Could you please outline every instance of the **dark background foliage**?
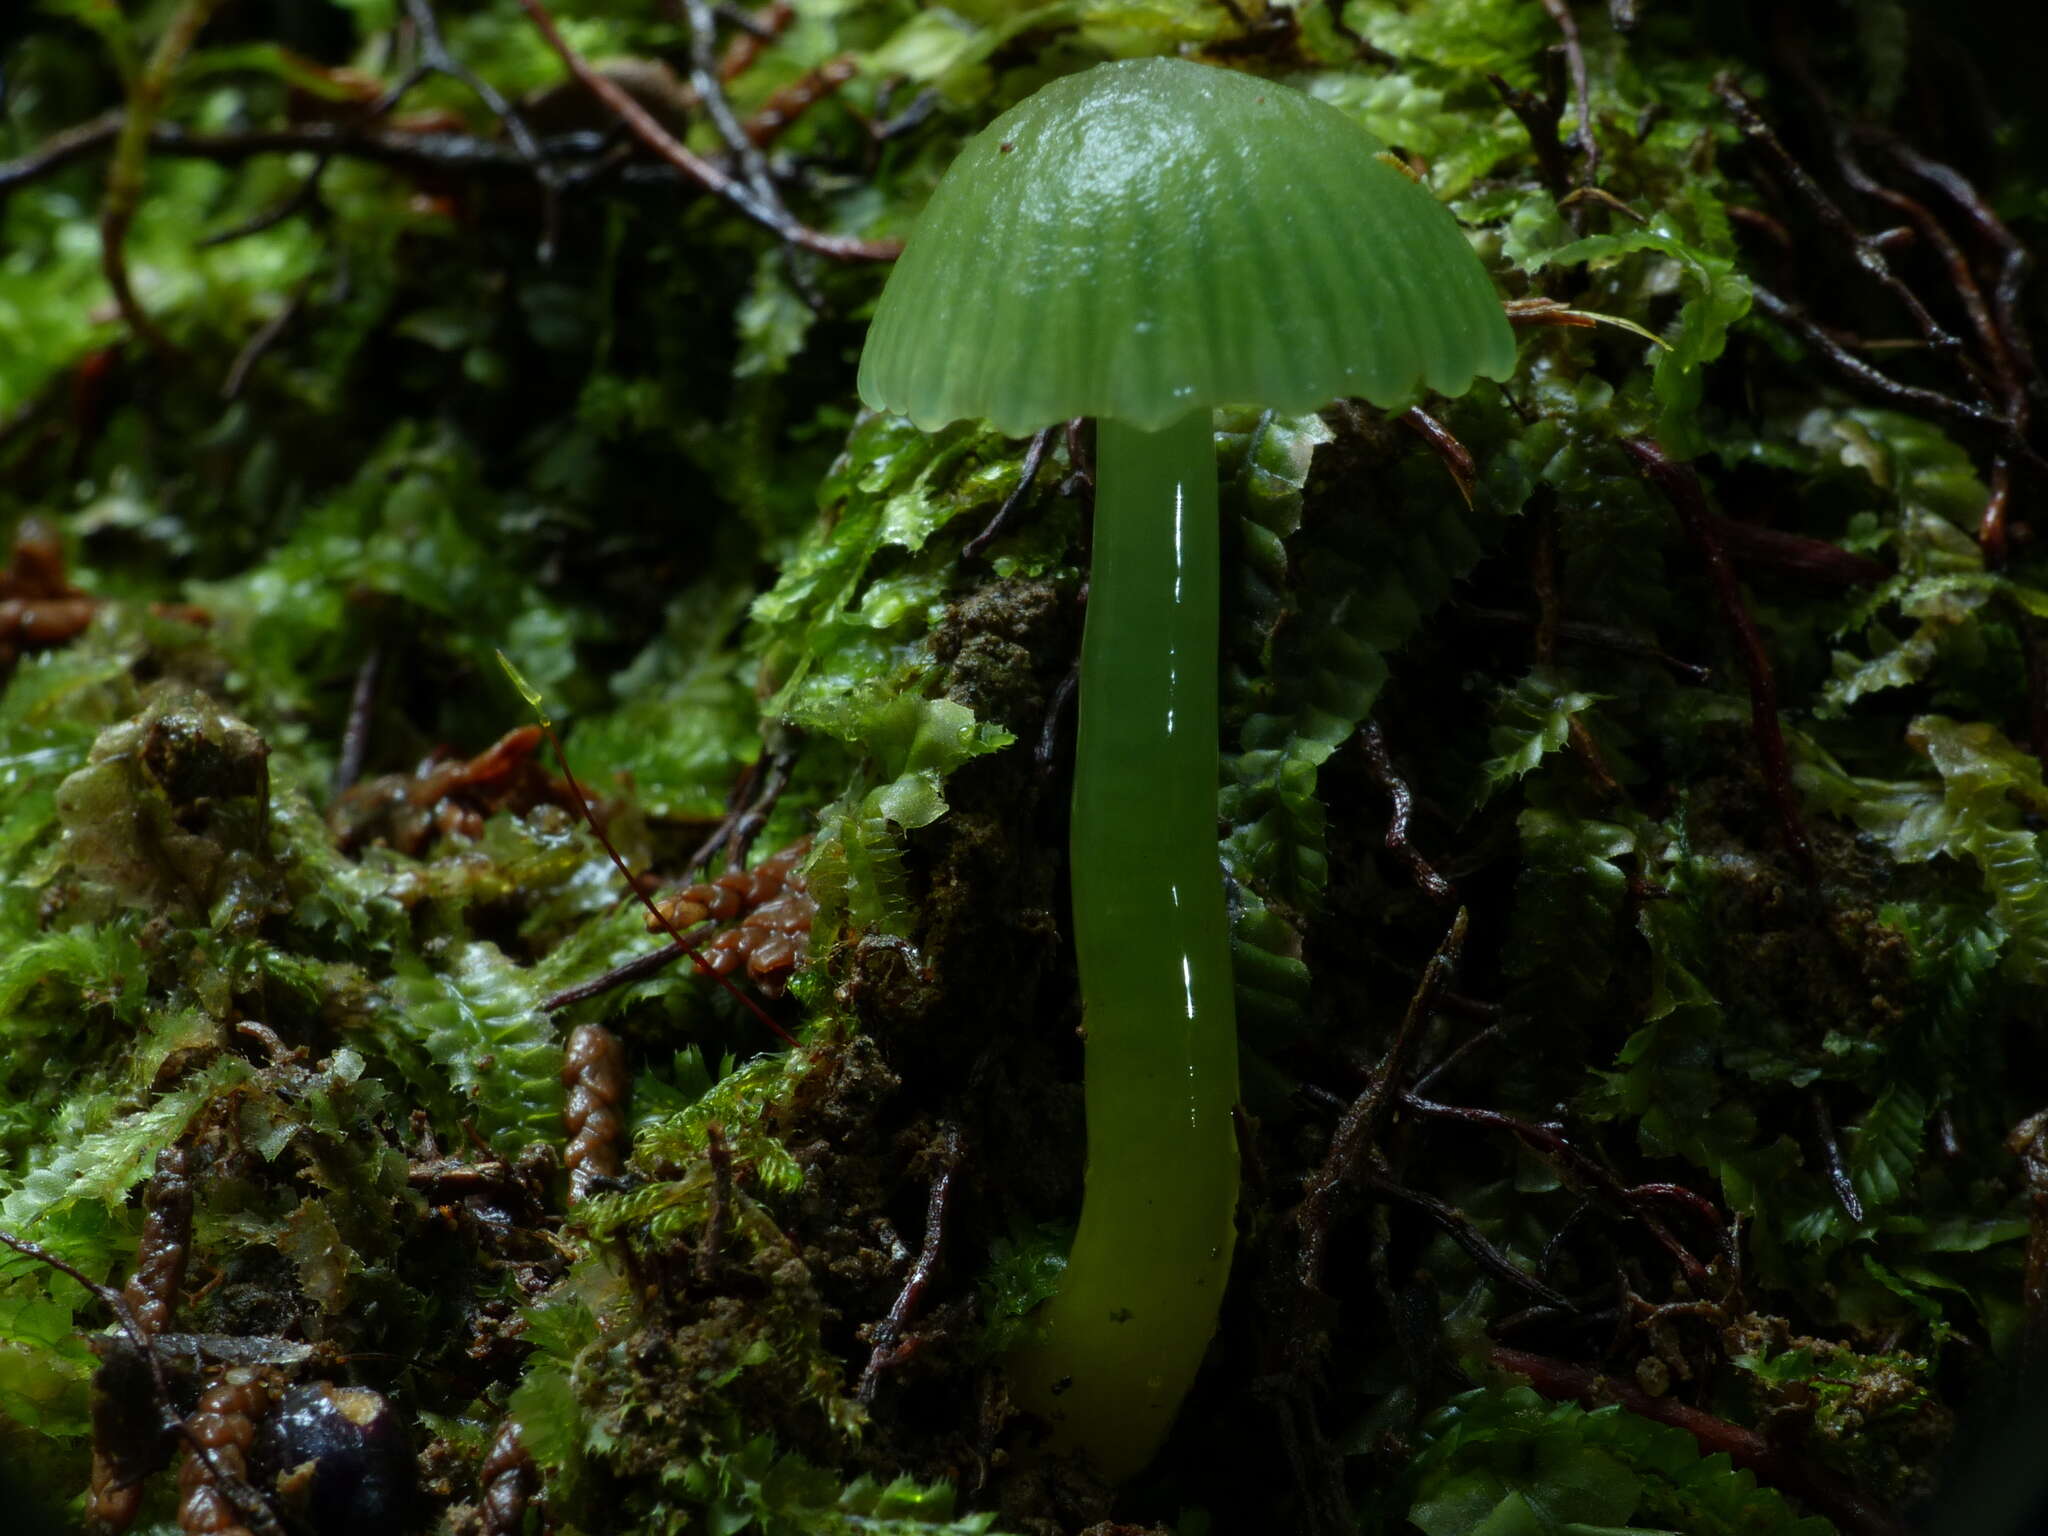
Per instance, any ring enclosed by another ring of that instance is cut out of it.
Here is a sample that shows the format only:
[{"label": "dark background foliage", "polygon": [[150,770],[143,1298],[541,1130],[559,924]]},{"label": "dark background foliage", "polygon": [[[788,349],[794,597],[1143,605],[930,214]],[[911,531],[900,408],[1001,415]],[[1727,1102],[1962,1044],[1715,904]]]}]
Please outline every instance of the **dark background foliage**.
[{"label": "dark background foliage", "polygon": [[[142,1528],[176,1528],[175,1440],[107,1410],[111,1383],[178,1417],[241,1348],[272,1392],[322,1381],[381,1393],[413,1499],[394,1511],[278,1503],[278,1520],[456,1531],[1269,1531],[1991,1531],[2029,1496],[2033,1456],[1993,1431],[2022,1417],[2048,1334],[2048,1086],[2038,1039],[2048,961],[2048,653],[2038,249],[2048,217],[2039,38],[2008,6],[1451,0],[1264,7],[1135,0],[810,0],[749,11],[577,0],[551,10],[566,41],[742,189],[702,192],[575,82],[520,3],[52,0],[0,22],[0,522],[18,529],[0,597],[0,1227],[48,1253],[0,1263],[0,1463],[74,1526],[95,1449],[139,1477]],[[852,370],[886,255],[965,136],[1048,78],[1106,58],[1177,51],[1306,87],[1363,121],[1450,203],[1518,313],[1519,374],[1457,400],[1216,419],[1227,531],[1221,856],[1231,885],[1245,1069],[1243,1238],[1221,1334],[1167,1453],[1126,1490],[1033,1455],[1002,1390],[1001,1350],[1055,1277],[1081,1178],[1078,1015],[1064,906],[1064,813],[1089,508],[1085,430],[1027,449],[965,423],[931,436],[857,410]],[[746,899],[810,939],[801,963],[733,929],[742,999],[675,965],[574,992],[655,945],[531,735],[501,651],[540,697],[619,852],[670,887],[798,841],[805,896],[770,881]],[[93,1285],[160,1271],[189,1253],[165,1294],[198,1351],[139,1374]],[[612,1102],[580,1027],[604,1025],[630,1075],[630,1159],[592,1184],[586,1113]],[[763,157],[739,154],[689,81],[696,60]],[[189,1229],[159,1166],[166,1147],[185,1158]]]}]

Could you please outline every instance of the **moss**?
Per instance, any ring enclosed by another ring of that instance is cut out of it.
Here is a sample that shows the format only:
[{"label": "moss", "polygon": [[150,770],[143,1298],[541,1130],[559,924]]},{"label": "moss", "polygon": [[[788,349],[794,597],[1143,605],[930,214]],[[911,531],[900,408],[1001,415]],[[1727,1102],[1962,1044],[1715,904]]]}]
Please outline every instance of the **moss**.
[{"label": "moss", "polygon": [[139,716],[104,730],[93,743],[85,766],[58,785],[55,804],[62,829],[62,855],[81,880],[99,886],[116,905],[209,920],[222,931],[249,931],[283,905],[268,838],[268,746],[256,731],[201,694],[168,687],[157,691]]},{"label": "moss", "polygon": [[[1890,144],[1957,169],[2029,252],[2048,230],[2038,110],[1991,8],[1858,2],[1829,26],[1742,6],[1575,6],[1600,165],[1581,152],[1569,69],[1548,126],[1550,16],[1495,0],[1301,7],[853,4],[804,7],[727,87],[743,115],[842,54],[858,67],[769,150],[791,212],[823,231],[900,236],[966,135],[1047,80],[1105,58],[1178,51],[1309,89],[1423,165],[1508,297],[1567,306],[1521,325],[1515,378],[1407,421],[1358,406],[1214,420],[1227,551],[1218,849],[1228,876],[1246,1073],[1244,1254],[1210,1371],[1156,1473],[1118,1494],[1028,1455],[990,1356],[1061,1250],[1081,1185],[1080,1047],[1063,864],[1075,658],[1092,513],[1089,434],[1057,432],[1006,528],[965,552],[1022,482],[1027,445],[972,426],[932,435],[855,408],[853,363],[881,270],[794,255],[717,197],[684,197],[650,158],[565,184],[546,262],[544,200],[471,90],[437,75],[396,106],[384,160],[335,156],[307,202],[293,157],[151,155],[128,252],[138,300],[177,347],[159,354],[107,302],[95,226],[107,164],[95,151],[8,184],[0,232],[0,520],[47,522],[93,622],[37,638],[21,589],[0,596],[0,1226],[117,1285],[135,1268],[148,1171],[170,1141],[193,1155],[196,1217],[178,1329],[316,1352],[319,1372],[385,1392],[433,1452],[421,1529],[478,1529],[484,1454],[508,1410],[525,1426],[562,1528],[793,1531],[1378,1530],[1475,1513],[1599,1488],[1581,1519],[1692,1532],[1763,1509],[1758,1488],[1606,1408],[1535,1404],[1475,1361],[1513,1347],[1765,1434],[1776,1454],[1899,1507],[1938,1485],[1951,1422],[2031,1368],[2040,1189],[2007,1137],[2048,1099],[2036,1037],[2048,957],[2048,803],[2035,754],[2048,558],[2027,533],[2031,473],[1941,346],[1859,353],[1915,393],[1871,391],[1830,360],[1825,339],[1908,340],[1911,322],[1716,87],[1723,72],[1861,230],[1900,222],[1843,179],[1835,131],[1851,120],[1866,171],[1927,209],[1995,300],[2002,254]],[[496,650],[531,678],[623,855],[667,887],[733,805],[763,801],[752,858],[813,835],[811,959],[760,1019],[682,963],[556,1010],[550,1000],[652,946],[613,869],[555,792],[419,802],[422,760],[468,761],[528,721]],[[223,6],[164,103],[167,134],[301,133],[350,120],[361,78],[407,56],[390,7]],[[0,1261],[0,1460],[52,1502],[83,1487],[100,1303],[74,1282],[16,1256]],[[45,18],[0,42],[0,163],[124,103],[102,34]],[[628,1180],[572,1207],[558,1163],[567,1029],[603,1020],[633,1073]],[[1317,1295],[1302,1293],[1302,1201],[1462,906],[1464,954],[1408,1037],[1404,1084],[1455,1114],[1400,1107],[1339,1172]],[[1688,461],[1772,676],[1812,878],[1790,850],[1751,718],[1749,659],[1696,533],[1638,456],[1646,435]],[[512,0],[438,9],[451,53],[512,98],[561,82],[561,66]],[[561,7],[572,40],[598,56],[685,63],[686,40],[660,7]],[[1999,365],[1926,240],[1884,256],[1996,388]],[[935,1179],[956,1155],[939,1261],[906,1323],[916,1347],[859,1390],[922,1243]],[[119,48],[146,55],[169,8],[86,8]],[[1455,893],[1446,900],[1387,842],[1405,783],[1408,845]],[[335,801],[346,759],[376,807],[352,826]],[[2038,282],[2011,311],[2044,357]],[[1582,1312],[1543,1311],[1517,1273],[1565,1292]],[[1995,547],[2001,459],[2017,474]],[[199,243],[287,206],[268,230]]]}]

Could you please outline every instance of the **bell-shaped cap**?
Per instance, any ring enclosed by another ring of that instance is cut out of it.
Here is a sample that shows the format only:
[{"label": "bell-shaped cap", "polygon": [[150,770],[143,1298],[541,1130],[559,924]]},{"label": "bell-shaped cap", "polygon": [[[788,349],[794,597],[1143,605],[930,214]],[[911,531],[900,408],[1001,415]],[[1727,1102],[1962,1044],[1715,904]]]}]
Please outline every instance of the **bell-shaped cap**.
[{"label": "bell-shaped cap", "polygon": [[1382,156],[1378,141],[1335,108],[1295,90],[1222,68],[1154,57],[1104,65],[1052,82],[1004,114],[966,146],[939,184],[880,298],[860,366],[860,397],[929,429],[959,418],[984,418],[1013,436],[1080,415],[1110,418],[1155,431],[1193,409],[1233,403],[1307,412],[1343,395],[1396,405],[1427,389],[1461,394],[1476,375],[1505,379],[1514,369],[1514,340],[1486,273],[1446,208]]}]

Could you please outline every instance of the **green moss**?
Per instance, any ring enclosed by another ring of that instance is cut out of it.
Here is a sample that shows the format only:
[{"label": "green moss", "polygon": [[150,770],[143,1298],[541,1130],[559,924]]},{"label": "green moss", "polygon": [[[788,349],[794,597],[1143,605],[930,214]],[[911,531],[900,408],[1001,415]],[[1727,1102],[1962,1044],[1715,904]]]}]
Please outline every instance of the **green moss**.
[{"label": "green moss", "polygon": [[[1183,1],[809,3],[729,88],[741,114],[843,53],[858,71],[770,150],[793,212],[823,230],[900,237],[966,138],[1047,81],[1107,59],[1185,52],[1306,91],[1401,151],[1465,225],[1499,289],[1640,326],[1523,326],[1515,379],[1428,409],[1471,455],[1470,496],[1420,436],[1366,408],[1217,420],[1225,577],[1220,805],[1257,1197],[1246,1204],[1221,1349],[1157,1475],[1118,1501],[1021,1453],[989,1344],[1047,1291],[1045,1258],[1078,1209],[1080,1044],[1061,853],[1072,725],[1057,701],[1077,643],[1091,514],[1088,438],[1057,434],[1006,532],[963,554],[1022,479],[1025,444],[970,423],[930,436],[856,409],[853,361],[882,272],[794,255],[721,202],[609,172],[565,189],[550,263],[528,179],[335,158],[314,213],[212,248],[198,243],[292,197],[306,160],[150,157],[128,255],[138,299],[178,349],[159,356],[109,306],[96,229],[106,161],[90,153],[5,194],[0,227],[0,529],[32,514],[60,528],[71,581],[101,600],[82,635],[8,654],[0,697],[0,1224],[117,1285],[133,1268],[153,1158],[180,1137],[194,1156],[197,1212],[181,1329],[323,1342],[398,1404],[437,1478],[420,1531],[472,1524],[481,1456],[509,1402],[564,1530],[1077,1530],[1207,1509],[1213,1528],[1470,1528],[1798,1529],[1815,1517],[1627,1414],[1458,1388],[1440,1361],[1486,1333],[1655,1381],[1675,1400],[1778,1437],[1870,1499],[1904,1505],[1930,1488],[1957,1415],[2026,1353],[2032,1143],[2007,1140],[2048,1098],[2036,1037],[2048,943],[2030,666],[2048,604],[2022,467],[2002,565],[1976,539],[1997,474],[1996,433],[1853,386],[1753,292],[1772,289],[1917,388],[1968,391],[1938,349],[1893,346],[1911,323],[1748,145],[1714,83],[1727,70],[1866,231],[1899,221],[1836,182],[1825,122],[1770,40],[1725,6],[1645,4],[1631,33],[1577,5],[1601,188],[1564,206],[1489,75],[1542,96],[1556,27],[1544,7],[1485,0],[1231,8]],[[673,882],[753,763],[793,761],[753,857],[812,834],[813,958],[774,1010],[797,1052],[681,964],[556,1014],[541,1005],[655,943],[569,810],[469,808],[410,854],[341,840],[327,818],[352,718],[370,779],[480,752],[527,717],[496,667],[501,648],[536,682],[628,862]],[[1979,9],[1870,1],[1799,41],[1816,84],[1875,128],[1865,167],[1949,220],[1993,296],[1992,252],[1881,145],[1884,131],[1967,175],[2027,249],[2048,233],[2039,114]],[[1620,1202],[1534,1140],[1401,1111],[1371,1165],[1593,1310],[1677,1307],[1640,1328],[1508,1320],[1525,1302],[1412,1203],[1337,1202],[1323,1297],[1299,1292],[1296,1204],[1453,916],[1385,846],[1393,802],[1356,738],[1370,720],[1411,794],[1407,835],[1468,913],[1462,969],[1412,1043],[1432,1099],[1543,1122],[1643,1197]],[[306,130],[404,67],[401,6],[225,6],[173,83],[163,120],[188,135]],[[48,1502],[83,1488],[97,1299],[13,1255],[0,1260],[0,1460]],[[118,54],[146,55],[171,8],[60,4],[0,43],[0,161],[120,105]],[[1751,732],[1744,666],[1695,543],[1621,443],[1648,434],[1693,459],[1774,673],[1814,877],[1787,851]],[[557,1171],[565,1030],[602,1018],[633,1066],[631,1182],[567,1209]],[[562,69],[514,2],[438,7],[452,52],[510,97],[559,85]],[[593,56],[686,63],[687,38],[665,8],[557,6]],[[960,1158],[911,1349],[859,1386],[915,1256],[945,1147]],[[461,81],[434,77],[401,102],[499,155],[492,117]],[[1925,246],[1887,257],[1951,327],[1970,322]],[[1995,140],[1919,104],[1982,98],[2015,109]],[[441,1158],[497,1170],[476,1195],[416,1170]],[[1999,87],[1960,87],[1928,19]],[[1567,71],[1556,146],[1583,175]],[[1298,1485],[1281,1421],[1330,1471]],[[931,115],[873,137],[931,87]]]}]

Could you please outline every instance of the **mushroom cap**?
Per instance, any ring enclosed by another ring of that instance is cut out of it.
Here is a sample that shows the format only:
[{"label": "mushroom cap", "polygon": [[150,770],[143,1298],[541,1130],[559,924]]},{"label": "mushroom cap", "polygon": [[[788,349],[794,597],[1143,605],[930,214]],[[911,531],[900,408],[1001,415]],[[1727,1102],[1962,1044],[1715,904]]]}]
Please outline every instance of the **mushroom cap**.
[{"label": "mushroom cap", "polygon": [[1336,109],[1296,90],[1229,70],[1165,57],[1106,64],[1052,82],[1005,113],[968,144],[941,180],[889,279],[870,328],[858,375],[861,399],[931,429],[959,418],[983,418],[1013,436],[1077,416],[1107,417],[1155,431],[1194,409],[1234,403],[1305,412],[1345,395],[1393,406],[1429,389],[1457,395],[1478,375],[1506,379],[1514,369],[1514,340],[1488,276],[1446,207],[1382,156],[1379,141]]}]

